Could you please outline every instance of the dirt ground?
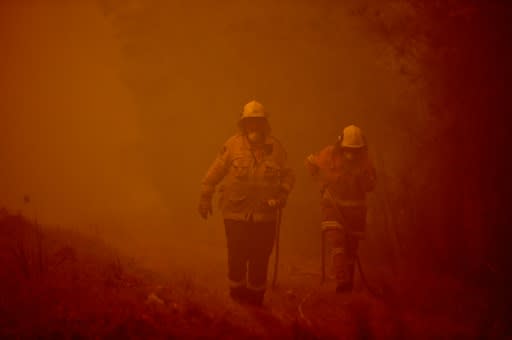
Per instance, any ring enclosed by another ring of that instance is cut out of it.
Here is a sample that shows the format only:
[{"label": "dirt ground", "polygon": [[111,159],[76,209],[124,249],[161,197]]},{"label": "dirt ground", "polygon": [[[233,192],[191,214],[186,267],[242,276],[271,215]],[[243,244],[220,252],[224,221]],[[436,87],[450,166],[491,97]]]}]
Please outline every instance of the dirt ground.
[{"label": "dirt ground", "polygon": [[59,338],[120,338],[193,338],[197,337],[220,338],[342,338],[346,339],[429,338],[474,337],[480,330],[485,303],[460,282],[439,280],[412,285],[402,282],[401,290],[374,281],[370,282],[379,297],[371,295],[358,277],[353,294],[335,294],[332,281],[321,285],[317,258],[305,260],[296,255],[293,262],[289,254],[285,254],[281,263],[277,288],[269,288],[263,309],[241,305],[230,300],[227,294],[227,283],[224,257],[193,256],[200,260],[186,270],[184,256],[179,260],[169,251],[169,257],[161,255],[166,251],[154,245],[150,247],[161,261],[151,262],[151,252],[146,251],[145,256],[135,253],[124,253],[99,237],[57,228],[40,228],[18,216],[6,215],[0,220],[2,298],[0,302],[0,334],[8,338],[28,337]]}]

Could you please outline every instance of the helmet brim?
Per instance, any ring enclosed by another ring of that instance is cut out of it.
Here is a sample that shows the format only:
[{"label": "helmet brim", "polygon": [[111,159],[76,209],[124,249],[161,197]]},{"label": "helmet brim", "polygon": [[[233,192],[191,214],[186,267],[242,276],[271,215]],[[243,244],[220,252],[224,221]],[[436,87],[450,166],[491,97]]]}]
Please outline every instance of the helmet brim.
[{"label": "helmet brim", "polygon": [[365,144],[355,145],[345,145],[341,144],[341,148],[346,149],[352,149],[356,150],[357,149],[361,149],[365,147],[366,146]]},{"label": "helmet brim", "polygon": [[246,121],[250,119],[254,119],[263,120],[267,122],[268,124],[268,120],[267,117],[263,116],[244,116],[240,118],[238,122],[239,125],[244,123]]}]

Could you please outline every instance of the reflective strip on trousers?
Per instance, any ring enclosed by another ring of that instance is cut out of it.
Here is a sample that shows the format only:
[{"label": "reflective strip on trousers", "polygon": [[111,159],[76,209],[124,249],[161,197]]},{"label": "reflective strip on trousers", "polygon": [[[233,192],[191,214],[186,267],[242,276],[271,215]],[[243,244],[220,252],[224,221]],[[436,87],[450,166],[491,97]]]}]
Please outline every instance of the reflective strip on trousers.
[{"label": "reflective strip on trousers", "polygon": [[229,284],[230,288],[236,288],[245,287],[246,285],[246,284],[245,280],[238,281],[230,280],[229,279]]},{"label": "reflective strip on trousers", "polygon": [[331,252],[331,256],[333,257],[340,254],[344,254],[345,252],[344,248],[340,247],[334,247],[336,248],[332,248]]},{"label": "reflective strip on trousers", "polygon": [[366,202],[363,200],[340,200],[336,199],[335,202],[338,206],[343,207],[362,207],[366,206]]},{"label": "reflective strip on trousers", "polygon": [[266,287],[266,284],[260,285],[259,286],[248,284],[247,287],[249,290],[258,292],[265,291]]},{"label": "reflective strip on trousers", "polygon": [[339,222],[337,221],[323,221],[321,224],[321,228],[323,231],[328,230],[343,230],[343,228]]}]

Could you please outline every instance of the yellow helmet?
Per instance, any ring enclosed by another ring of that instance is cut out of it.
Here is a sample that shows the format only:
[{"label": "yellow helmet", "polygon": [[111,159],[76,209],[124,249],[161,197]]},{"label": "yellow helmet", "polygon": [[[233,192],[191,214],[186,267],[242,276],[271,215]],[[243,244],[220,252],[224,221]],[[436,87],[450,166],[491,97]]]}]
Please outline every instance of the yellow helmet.
[{"label": "yellow helmet", "polygon": [[355,125],[351,125],[344,128],[342,137],[340,135],[341,141],[341,148],[362,148],[366,146],[366,142],[361,129]]},{"label": "yellow helmet", "polygon": [[243,112],[241,116],[240,120],[243,120],[245,118],[252,118],[250,117],[259,118],[267,118],[268,116],[262,104],[255,100],[254,100],[244,105]]}]

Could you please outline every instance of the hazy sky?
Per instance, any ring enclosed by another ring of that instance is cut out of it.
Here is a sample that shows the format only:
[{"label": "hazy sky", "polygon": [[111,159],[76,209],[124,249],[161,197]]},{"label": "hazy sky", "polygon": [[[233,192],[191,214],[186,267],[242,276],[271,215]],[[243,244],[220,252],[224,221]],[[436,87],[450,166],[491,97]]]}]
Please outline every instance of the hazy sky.
[{"label": "hazy sky", "polygon": [[[297,173],[297,184],[285,213],[284,239],[302,239],[305,243],[318,226],[318,189],[303,169],[303,160],[310,153],[332,142],[345,125],[356,123],[366,132],[379,173],[394,174],[416,133],[422,129],[423,106],[420,95],[399,72],[388,46],[378,42],[367,32],[361,19],[351,13],[350,7],[327,1],[218,1],[63,1],[2,2],[0,6],[0,79],[2,120],[0,138],[0,204],[14,210],[19,209],[48,223],[71,225],[99,224],[122,229],[151,231],[152,224],[168,230],[171,235],[197,233],[196,228],[206,228],[196,213],[200,180],[225,140],[236,131],[236,123],[244,104],[253,99],[261,101],[270,113],[273,132],[288,150],[290,163]],[[32,203],[23,204],[23,195],[30,195]],[[221,221],[217,213],[215,225]]]}]

